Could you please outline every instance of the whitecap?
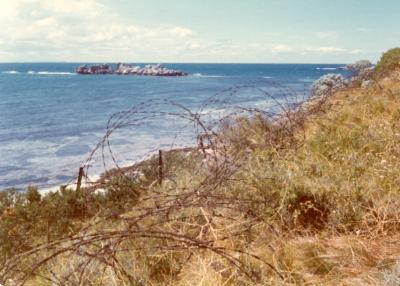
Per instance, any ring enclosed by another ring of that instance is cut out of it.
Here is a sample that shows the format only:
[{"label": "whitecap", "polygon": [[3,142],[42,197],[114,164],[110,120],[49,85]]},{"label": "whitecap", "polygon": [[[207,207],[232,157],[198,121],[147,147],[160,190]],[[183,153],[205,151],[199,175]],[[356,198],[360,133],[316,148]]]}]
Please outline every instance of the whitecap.
[{"label": "whitecap", "polygon": [[321,67],[323,68],[320,67],[315,68],[318,70],[337,70],[337,68],[331,67]]},{"label": "whitecap", "polygon": [[204,75],[200,73],[196,73],[192,75],[196,77],[211,78],[222,78],[227,76],[219,75]]},{"label": "whitecap", "polygon": [[213,114],[220,113],[220,114],[225,112],[228,110],[224,108],[208,108],[203,110],[202,110],[198,112],[201,115],[208,115]]},{"label": "whitecap", "polygon": [[26,72],[29,74],[35,74],[35,71],[29,70],[31,71]]},{"label": "whitecap", "polygon": [[309,82],[313,82],[316,81],[310,78],[302,78],[297,80],[300,82],[309,83]]},{"label": "whitecap", "polygon": [[274,77],[269,76],[265,76],[262,78],[267,79],[272,79]]},{"label": "whitecap", "polygon": [[19,74],[20,72],[13,70],[9,71],[3,71],[4,74]]},{"label": "whitecap", "polygon": [[44,71],[40,71],[38,72],[37,73],[37,74],[42,75],[76,75],[75,73],[67,72],[54,72]]}]

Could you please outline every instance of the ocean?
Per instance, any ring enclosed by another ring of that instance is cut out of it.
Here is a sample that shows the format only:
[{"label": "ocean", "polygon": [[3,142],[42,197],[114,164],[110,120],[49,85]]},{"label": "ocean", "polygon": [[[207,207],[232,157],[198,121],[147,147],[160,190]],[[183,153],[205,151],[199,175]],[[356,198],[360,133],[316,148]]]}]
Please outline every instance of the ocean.
[{"label": "ocean", "polygon": [[[85,164],[91,164],[91,174],[100,174],[117,162],[122,165],[129,165],[158,150],[194,144],[195,134],[193,124],[182,113],[190,112],[214,118],[220,118],[231,106],[254,107],[265,110],[273,107],[277,100],[287,103],[295,103],[308,97],[312,83],[321,76],[328,73],[346,73],[338,69],[341,65],[317,64],[164,64],[169,68],[181,70],[190,73],[188,77],[162,77],[99,75],[78,75],[73,72],[80,63],[1,63],[0,68],[0,191],[12,187],[22,191],[29,185],[46,188],[72,182],[76,176],[79,167]],[[108,120],[112,114],[140,105],[126,115],[121,127],[113,133],[110,142],[112,153],[108,152],[104,161],[100,150],[87,162],[91,152],[106,133]]]}]

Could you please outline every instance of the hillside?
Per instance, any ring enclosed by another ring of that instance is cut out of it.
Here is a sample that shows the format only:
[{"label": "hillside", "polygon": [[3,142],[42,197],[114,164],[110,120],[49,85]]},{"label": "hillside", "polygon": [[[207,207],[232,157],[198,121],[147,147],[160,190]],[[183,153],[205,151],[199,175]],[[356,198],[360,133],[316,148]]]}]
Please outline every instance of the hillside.
[{"label": "hillside", "polygon": [[0,193],[0,283],[11,285],[23,283],[27,285],[400,285],[400,75],[396,66],[388,68],[377,65],[386,72],[371,74],[372,83],[362,87],[356,83],[326,96],[315,97],[298,108],[284,113],[278,120],[272,121],[261,114],[248,118],[241,117],[224,125],[218,134],[207,134],[204,148],[173,152],[165,155],[165,181],[157,184],[156,157],[139,166],[140,176],[134,178],[111,172],[103,177],[105,193],[65,190],[42,197],[32,186],[25,195],[8,192]]}]

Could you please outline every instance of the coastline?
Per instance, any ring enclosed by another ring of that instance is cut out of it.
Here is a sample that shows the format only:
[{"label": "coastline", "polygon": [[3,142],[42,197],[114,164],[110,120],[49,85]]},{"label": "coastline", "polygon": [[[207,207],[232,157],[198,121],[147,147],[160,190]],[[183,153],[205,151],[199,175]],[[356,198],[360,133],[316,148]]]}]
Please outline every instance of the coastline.
[{"label": "coastline", "polygon": [[[173,255],[174,260],[164,262],[168,266],[179,264],[186,276],[196,270],[198,257],[215,261],[208,271],[218,271],[220,263],[226,263],[230,270],[245,278],[249,266],[251,272],[268,270],[258,277],[259,281],[280,281],[293,273],[313,273],[299,277],[303,280],[327,282],[350,267],[350,271],[340,281],[347,281],[368,267],[368,273],[381,272],[380,263],[394,247],[387,242],[398,237],[398,194],[391,191],[398,186],[398,153],[392,151],[398,140],[399,108],[400,104],[398,74],[396,80],[371,78],[369,86],[359,79],[347,81],[333,74],[321,79],[313,88],[314,94],[304,101],[263,120],[262,116],[235,117],[218,131],[217,138],[209,138],[212,149],[207,146],[193,146],[167,150],[162,161],[155,156],[118,169],[110,169],[92,185],[82,185],[88,188],[89,193],[68,191],[56,196],[40,197],[30,190],[21,204],[4,210],[3,217],[10,222],[26,213],[19,213],[20,209],[35,214],[22,225],[18,224],[22,237],[32,226],[32,220],[36,228],[48,226],[35,237],[47,242],[22,253],[11,266],[12,279],[21,279],[14,267],[33,257],[46,257],[50,254],[56,258],[43,266],[55,270],[63,266],[57,259],[66,253],[76,261],[76,269],[80,269],[81,261],[92,261],[92,252],[82,253],[82,249],[99,249],[102,256],[108,248],[99,245],[99,241],[111,246],[124,263],[143,262],[156,255]],[[232,265],[225,255],[247,257],[252,266],[238,261],[239,265]],[[336,265],[324,271],[315,271],[315,264],[308,263],[317,256],[319,265]],[[161,161],[167,164],[164,182],[158,178]],[[159,265],[143,265],[138,271],[159,270]],[[138,174],[144,179],[133,182],[129,179]],[[296,266],[284,266],[289,256]],[[382,225],[381,217],[395,218]],[[213,159],[207,162],[207,154],[215,151]],[[15,230],[12,223],[6,232],[13,234]],[[108,273],[94,276],[109,279]],[[377,257],[375,244],[382,248]],[[223,157],[218,164],[218,149]],[[387,268],[397,267],[394,260]],[[174,282],[182,281],[178,274]],[[53,248],[54,243],[59,243],[59,248]],[[137,277],[143,278],[142,272],[138,272]],[[145,281],[156,281],[152,276]],[[128,177],[121,180],[121,173]],[[230,246],[228,251],[225,247],[227,242]],[[374,247],[363,247],[372,243]]]},{"label": "coastline", "polygon": [[[301,123],[309,114],[314,115],[321,107],[327,99],[328,94],[315,96],[310,95],[307,99],[291,110],[282,110],[279,112],[271,123],[278,128],[285,126],[284,129],[289,125],[294,125],[290,128],[297,128],[297,125]],[[106,171],[107,175],[105,176],[104,172],[99,174],[94,174],[87,177],[85,175],[80,187],[96,192],[102,192],[106,191],[103,187],[107,179],[117,174],[124,174],[137,171],[142,166],[149,162],[154,156],[158,156],[156,150],[154,153],[150,154],[148,158],[139,160],[132,164],[124,164],[117,168],[112,168]],[[195,145],[183,147],[173,148],[169,150],[164,150],[164,155],[167,155],[177,153],[189,153],[193,151],[202,152],[205,157],[213,153],[209,146],[202,146],[202,143],[198,143],[196,148]],[[77,183],[71,183],[69,184],[61,184],[57,186],[50,187],[39,190],[40,193],[44,195],[50,192],[58,192],[63,187],[75,190],[77,187]],[[297,117],[301,122],[292,122],[291,119]]]},{"label": "coastline", "polygon": [[[144,99],[152,100],[160,97],[180,103],[195,110],[212,95],[235,86],[253,82],[267,87],[275,83],[287,85],[301,97],[305,86],[301,80],[306,77],[314,80],[329,72],[317,68],[325,65],[265,65],[261,64],[249,65],[234,64],[230,65],[208,64],[171,64],[171,68],[187,70],[191,75],[203,75],[177,78],[170,78],[110,76],[72,76],[68,74],[56,74],[57,71],[73,71],[77,64],[0,64],[0,70],[18,70],[18,74],[0,74],[0,79],[4,80],[5,88],[14,92],[2,96],[4,104],[0,105],[0,113],[8,114],[4,124],[6,132],[2,133],[0,179],[3,183],[1,189],[5,189],[14,187],[23,191],[30,181],[35,185],[48,189],[63,183],[72,177],[68,169],[72,168],[72,176],[78,171],[80,161],[83,154],[92,148],[91,142],[97,142],[99,136],[103,135],[104,125],[109,115],[140,103]],[[146,135],[144,146],[157,146],[157,127],[133,129],[138,131],[138,136]],[[238,104],[249,106],[260,99],[252,95],[247,99],[243,92],[237,99]],[[26,93],[8,84],[13,82],[19,86],[26,86],[31,92],[32,102],[25,100]],[[142,139],[132,134],[130,142],[139,143]],[[27,74],[28,71],[48,71],[44,74]],[[281,94],[280,90],[274,87],[270,93]],[[119,146],[123,147],[124,139],[121,135],[121,145],[116,146],[118,152]],[[230,94],[226,93],[221,96],[229,99]],[[17,107],[13,107],[17,100],[21,103]],[[311,84],[311,80],[306,85],[307,91]],[[26,128],[28,121],[33,128]],[[333,65],[333,69],[341,65]],[[143,154],[138,149],[137,154]],[[172,132],[176,131],[172,125]],[[19,130],[17,134],[14,130]]]},{"label": "coastline", "polygon": [[120,285],[185,286],[381,285],[400,286],[400,49],[398,36],[400,1],[349,3],[314,1],[209,1],[3,0],[0,5],[3,24],[0,40],[0,286],[116,286]]},{"label": "coastline", "polygon": [[[107,175],[104,177],[104,173],[98,174],[94,174],[87,176],[88,180],[84,175],[81,185],[81,188],[89,189],[89,191],[100,192],[106,191],[102,188],[104,185],[106,180],[118,173],[123,174],[137,171],[137,169],[149,162],[152,158],[152,157],[157,155],[157,151],[153,153],[155,154],[149,155],[149,158],[140,160],[133,164],[129,164],[121,165],[119,169],[113,168],[107,171]],[[41,189],[38,189],[39,193],[45,195],[51,192],[58,192],[63,187],[74,190],[77,188],[77,178],[75,178],[75,182],[68,184],[61,184],[59,185]],[[201,151],[202,147],[193,145],[193,146],[174,148],[169,150],[163,151],[164,157],[175,153],[189,153],[193,151]],[[207,146],[202,148],[207,152]]]},{"label": "coastline", "polygon": [[[59,174],[67,176],[71,175],[64,171],[61,173],[52,172],[51,169],[48,175],[45,173],[48,168],[44,163],[40,162],[39,157],[35,154],[37,150],[33,149],[31,153],[24,155],[27,157],[19,156],[27,159],[23,161],[32,162],[36,162],[26,168],[38,168],[37,177],[34,177],[34,179],[38,179],[38,182],[43,178],[43,185],[48,185],[43,188],[46,191],[51,190],[55,190],[58,185],[62,185],[64,182],[57,183],[60,181],[55,177]],[[200,74],[213,74],[217,74],[219,78],[201,76],[197,77],[189,77],[185,79],[179,79],[179,84],[185,84],[185,82],[181,82],[182,80],[184,81],[188,80],[188,84],[192,84],[193,79],[197,87],[198,85],[200,91],[200,86],[205,87],[209,86],[207,85],[214,86],[218,82],[222,82],[227,88],[232,87],[231,83],[236,75],[230,75],[224,71],[223,74],[227,74],[223,79],[219,79],[221,71],[218,72],[212,71],[203,72]],[[294,84],[298,85],[298,90],[295,91],[301,96],[304,89],[304,84],[300,81],[305,76],[309,76],[313,77],[317,74],[325,74],[333,68],[337,69],[341,65],[336,65],[328,70],[321,69],[317,69],[319,65],[312,65],[305,67],[302,65],[298,66],[298,68],[305,68],[295,79],[289,79],[289,84]],[[67,141],[64,145],[59,147],[60,152],[71,152],[70,154],[74,157],[73,151],[74,145],[78,147],[85,145],[89,146],[89,144],[86,144],[84,139],[80,142],[78,142],[82,139],[75,139],[70,142]],[[90,78],[85,76],[79,77],[75,77],[73,78],[68,76],[62,75],[52,75],[51,80],[55,80],[57,82],[61,81],[62,82],[70,83],[74,82],[78,79],[82,78],[82,80],[86,81],[86,78]],[[47,157],[51,158],[51,161],[55,163],[57,168],[54,168],[54,170],[60,170],[63,168],[63,163],[65,166],[65,160],[60,156],[60,160],[56,159],[52,153],[47,154],[45,153],[43,158]],[[266,74],[271,74],[270,70],[275,68],[275,66],[266,65],[253,65],[253,67],[259,69]],[[280,78],[274,75],[273,77],[268,76],[268,80],[262,79],[260,81],[260,75],[257,75],[258,80],[266,86],[268,87],[268,81],[274,83],[276,79],[278,84],[280,79]],[[7,158],[6,156],[5,161],[12,166],[17,166],[20,164],[24,164],[19,162],[20,159],[11,157]],[[43,139],[44,142],[49,149],[54,148],[54,144],[52,139],[49,135],[49,139],[50,138],[49,142],[45,142],[46,138]],[[122,79],[117,79],[118,85],[122,83],[124,84],[128,84],[130,80],[126,80],[125,76],[120,78]],[[26,187],[25,183],[17,186],[18,190],[23,191]],[[10,180],[14,177],[10,177],[12,176],[6,177],[7,173],[4,173],[4,177],[5,181]],[[240,76],[241,79],[243,75],[243,81],[246,82],[248,81],[247,75],[245,74]],[[290,68],[290,65],[285,65],[279,68],[285,70]],[[73,134],[74,130],[69,136],[78,138],[79,135]],[[221,68],[217,65],[211,65],[212,69]],[[187,88],[182,89],[182,94],[187,93]],[[7,185],[7,187],[3,187],[3,189],[10,188],[14,187],[11,185]],[[48,182],[56,182],[55,184],[51,183],[49,184],[45,182],[48,176]],[[84,136],[92,136],[91,132],[83,131],[89,135]],[[105,98],[106,102],[112,102],[110,98]],[[219,91],[224,90],[221,85],[221,88],[215,89]],[[48,113],[53,116],[51,112],[45,110],[44,113]],[[34,139],[37,141],[43,140],[39,137]],[[164,79],[161,79],[162,85],[164,87]],[[100,124],[100,121],[95,121],[94,124]],[[94,79],[93,81],[97,81],[96,77],[89,77]],[[30,137],[33,136],[28,133],[25,135]],[[197,97],[195,90],[193,97]],[[25,75],[21,74],[17,77],[22,77]],[[89,95],[86,100],[91,100]],[[251,105],[252,100],[249,100],[249,105]],[[196,74],[195,70],[190,74]],[[69,101],[74,102],[73,97]],[[242,65],[237,65],[238,68],[242,67]],[[34,136],[37,136],[38,133],[35,132]],[[250,66],[246,66],[246,68],[252,67],[251,64]],[[310,80],[308,85],[312,85]],[[124,98],[129,98],[129,96],[124,96]],[[73,174],[78,171],[73,170]],[[31,69],[30,66],[25,69]],[[76,128],[80,131],[78,125]],[[2,151],[0,145],[0,154]],[[53,69],[47,68],[48,71]],[[99,80],[104,77],[100,76]],[[37,71],[41,69],[35,68]],[[188,66],[189,71],[191,66]],[[151,145],[155,142],[150,142]],[[118,110],[124,110],[119,108],[118,108]],[[28,140],[26,144],[30,143]],[[18,146],[23,144],[21,142]],[[50,81],[50,77],[46,77],[49,79]],[[114,81],[111,78],[110,81]],[[152,82],[156,82],[153,79]],[[170,85],[166,85],[167,88]],[[95,93],[97,97],[97,92],[95,92]],[[21,152],[25,152],[22,149]],[[125,167],[128,165],[122,165]],[[94,175],[98,175],[96,172]],[[40,183],[38,183],[39,187],[40,187]],[[92,125],[93,123],[88,122]],[[177,96],[176,98],[180,100]],[[121,137],[122,141],[124,139]],[[204,69],[203,67],[202,65],[202,69]],[[310,75],[314,74],[314,76]],[[43,80],[45,80],[44,78],[43,76]],[[81,115],[77,115],[78,117]],[[84,119],[84,121],[86,120],[88,119]],[[39,146],[38,144],[39,148],[42,148]],[[44,158],[42,161],[44,162]],[[101,169],[99,173],[101,173]],[[278,90],[275,91],[279,92]],[[57,110],[57,108],[54,109]],[[58,155],[55,156],[58,157]],[[32,175],[35,176],[35,174]],[[56,140],[59,141],[61,140]],[[36,144],[38,143],[33,143]]]}]

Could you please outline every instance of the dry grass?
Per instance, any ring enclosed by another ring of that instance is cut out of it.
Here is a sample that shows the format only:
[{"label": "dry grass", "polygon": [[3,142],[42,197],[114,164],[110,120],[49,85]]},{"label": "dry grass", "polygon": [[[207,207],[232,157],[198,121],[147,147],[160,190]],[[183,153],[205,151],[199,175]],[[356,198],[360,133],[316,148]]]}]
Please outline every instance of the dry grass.
[{"label": "dry grass", "polygon": [[37,245],[9,260],[0,272],[1,277],[32,285],[190,285],[400,285],[400,245],[399,241],[400,213],[400,84],[393,75],[368,89],[351,88],[341,91],[324,100],[316,99],[302,107],[311,112],[287,114],[286,119],[272,123],[257,115],[250,119],[241,118],[223,128],[209,158],[194,149],[180,157],[179,168],[170,165],[167,179],[162,186],[149,183],[133,209],[116,217],[94,218],[83,232],[43,245]]}]

